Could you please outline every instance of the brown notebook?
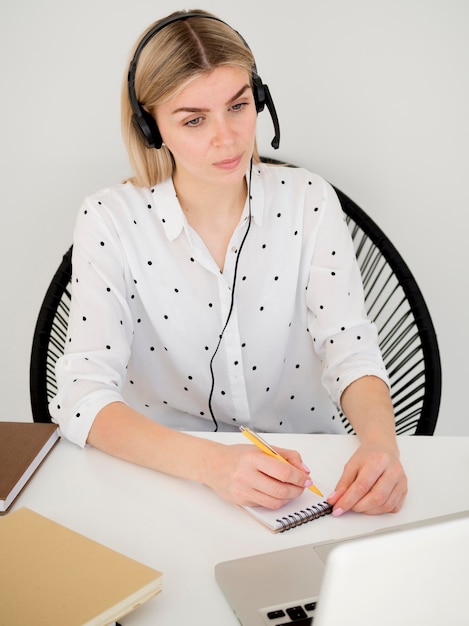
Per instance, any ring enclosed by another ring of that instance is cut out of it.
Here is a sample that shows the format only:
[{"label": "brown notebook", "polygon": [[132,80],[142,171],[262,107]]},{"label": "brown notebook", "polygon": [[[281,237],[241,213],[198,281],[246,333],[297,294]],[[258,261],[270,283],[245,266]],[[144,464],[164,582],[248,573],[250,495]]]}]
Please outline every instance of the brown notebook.
[{"label": "brown notebook", "polygon": [[5,513],[59,439],[59,430],[56,424],[48,423],[14,422],[0,422],[0,514]]},{"label": "brown notebook", "polygon": [[19,508],[0,519],[0,623],[10,626],[104,626],[122,617],[161,591],[162,573],[131,559],[26,508]]}]

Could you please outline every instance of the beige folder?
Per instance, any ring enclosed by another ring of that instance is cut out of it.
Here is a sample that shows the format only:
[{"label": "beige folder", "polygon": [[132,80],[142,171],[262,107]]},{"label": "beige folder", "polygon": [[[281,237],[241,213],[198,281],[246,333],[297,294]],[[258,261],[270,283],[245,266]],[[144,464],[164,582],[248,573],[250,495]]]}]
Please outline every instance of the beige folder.
[{"label": "beige folder", "polygon": [[102,626],[112,623],[151,598],[161,590],[162,576],[160,572],[129,558],[26,508],[21,508],[0,518],[0,624],[7,626]]}]

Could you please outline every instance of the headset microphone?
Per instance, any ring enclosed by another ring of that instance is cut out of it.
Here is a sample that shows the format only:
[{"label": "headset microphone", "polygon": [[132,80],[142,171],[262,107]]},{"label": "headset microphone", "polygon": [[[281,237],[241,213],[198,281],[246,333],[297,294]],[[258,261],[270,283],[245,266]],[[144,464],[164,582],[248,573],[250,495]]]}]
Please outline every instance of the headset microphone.
[{"label": "headset microphone", "polygon": [[265,103],[268,109],[271,116],[274,127],[275,136],[272,140],[271,144],[274,149],[278,149],[280,141],[280,130],[279,123],[274,104],[271,96],[270,91],[268,86],[264,84],[263,86],[265,91]]}]

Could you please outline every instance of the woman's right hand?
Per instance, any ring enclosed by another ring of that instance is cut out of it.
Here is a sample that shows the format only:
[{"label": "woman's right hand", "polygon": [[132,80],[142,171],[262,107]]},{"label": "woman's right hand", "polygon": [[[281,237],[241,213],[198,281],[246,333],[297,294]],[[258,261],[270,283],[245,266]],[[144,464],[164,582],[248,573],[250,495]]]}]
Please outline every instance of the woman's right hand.
[{"label": "woman's right hand", "polygon": [[223,498],[238,505],[251,506],[262,506],[272,509],[278,509],[303,492],[304,488],[311,486],[312,482],[310,478],[308,468],[303,464],[299,453],[291,450],[276,448],[279,453],[289,462],[287,463],[265,454],[254,446],[241,444],[235,445],[229,445],[217,444],[217,449],[212,451],[206,461],[206,477],[204,482]]},{"label": "woman's right hand", "polygon": [[114,402],[106,406],[98,413],[88,436],[89,444],[108,453],[131,462],[179,477],[198,481],[210,487],[224,499],[239,505],[260,505],[273,509],[277,509],[302,493],[303,489],[311,485],[309,470],[303,465],[300,454],[289,449],[276,448],[288,463],[269,456],[250,444],[227,445],[171,429],[153,421],[120,402]]}]

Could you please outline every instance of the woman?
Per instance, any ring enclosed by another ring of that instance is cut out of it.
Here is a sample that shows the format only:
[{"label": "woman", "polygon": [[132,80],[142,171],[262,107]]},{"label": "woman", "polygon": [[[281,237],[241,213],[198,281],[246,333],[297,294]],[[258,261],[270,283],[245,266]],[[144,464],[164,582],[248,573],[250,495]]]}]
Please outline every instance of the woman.
[{"label": "woman", "polygon": [[49,408],[65,436],[81,445],[89,444],[116,456],[163,472],[200,481],[233,503],[278,508],[312,485],[309,471],[296,451],[281,449],[289,465],[263,454],[252,445],[223,445],[181,431],[233,430],[244,424],[265,432],[343,432],[342,410],[361,439],[359,448],[347,464],[333,494],[328,497],[337,516],[350,509],[372,514],[400,510],[407,490],[405,473],[400,463],[389,391],[374,326],[366,319],[359,273],[339,203],[330,185],[306,170],[259,165],[255,136],[257,115],[267,103],[278,134],[275,112],[268,89],[258,77],[251,52],[239,34],[217,18],[202,11],[174,14],[150,28],[136,47],[123,90],[123,130],[135,177],[126,183],[106,189],[86,199],[76,223],[73,259],[73,293],[67,352],[58,365],[59,392]]}]

